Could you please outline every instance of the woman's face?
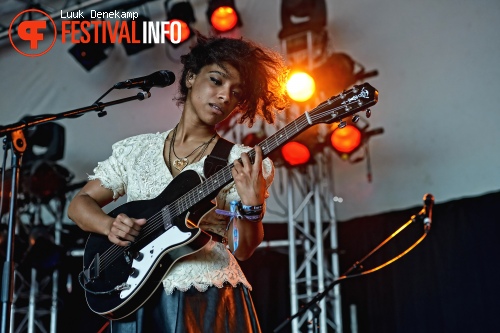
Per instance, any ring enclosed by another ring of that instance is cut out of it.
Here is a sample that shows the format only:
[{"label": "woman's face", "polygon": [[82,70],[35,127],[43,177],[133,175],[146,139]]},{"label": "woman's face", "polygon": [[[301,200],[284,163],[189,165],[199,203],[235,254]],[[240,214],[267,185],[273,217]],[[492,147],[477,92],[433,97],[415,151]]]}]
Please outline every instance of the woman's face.
[{"label": "woman's face", "polygon": [[198,74],[188,74],[186,81],[186,85],[188,88],[188,92],[185,107],[185,111],[192,112],[204,123],[212,126],[222,121],[233,111],[240,101],[242,94],[242,90],[240,76],[237,70],[232,66],[228,64],[224,64],[225,69],[213,63],[202,68]]}]

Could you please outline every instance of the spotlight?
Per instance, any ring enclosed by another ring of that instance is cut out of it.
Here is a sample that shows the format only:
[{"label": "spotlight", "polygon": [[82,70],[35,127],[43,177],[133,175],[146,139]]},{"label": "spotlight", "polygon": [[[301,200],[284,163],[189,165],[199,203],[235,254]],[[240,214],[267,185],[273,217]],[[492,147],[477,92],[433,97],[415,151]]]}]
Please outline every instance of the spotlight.
[{"label": "spotlight", "polygon": [[315,82],[313,78],[308,74],[304,72],[294,72],[290,77],[287,82],[286,86],[287,92],[291,99],[298,102],[304,102],[310,99],[313,95],[315,91]]},{"label": "spotlight", "polygon": [[293,167],[302,165],[306,164],[310,161],[311,157],[311,153],[309,149],[305,144],[295,141],[291,141],[284,145],[281,150],[282,155],[284,160],[288,166]]},{"label": "spotlight", "polygon": [[[171,22],[171,23],[176,21],[180,23],[181,27],[181,31],[180,42],[177,44],[170,44],[174,47],[177,47],[186,42],[193,36],[193,31],[191,27],[192,23],[196,22],[194,11],[189,1],[178,2],[172,5],[169,5],[169,0],[164,3],[167,14],[167,20]],[[177,29],[171,29],[171,33],[174,34],[173,39],[175,40],[179,40],[177,33],[178,33]],[[170,43],[170,38],[168,40]]]},{"label": "spotlight", "polygon": [[[127,54],[128,55],[132,55],[140,52],[147,49],[152,48],[156,45],[153,43],[129,43],[124,40],[123,45]],[[135,19],[135,37],[142,39],[143,33],[143,22],[150,21],[150,18],[140,15]],[[128,19],[126,23],[128,27],[128,31],[132,31],[133,27],[132,23],[133,19]]]},{"label": "spotlight", "polygon": [[315,159],[313,158],[317,153],[321,152],[324,146],[320,139],[319,134],[318,127],[311,127],[297,136],[291,141],[285,144],[280,150],[281,158],[284,162],[284,166],[290,168],[302,167],[311,164],[315,164]]},{"label": "spotlight", "polygon": [[343,160],[347,160],[351,154],[358,150],[361,146],[362,140],[362,135],[361,130],[357,127],[353,125],[347,125],[343,128],[338,128],[333,131],[330,137],[330,140],[332,147],[339,155]]},{"label": "spotlight", "polygon": [[294,1],[286,0],[282,0],[281,7],[281,13],[282,29],[279,33],[279,38],[283,39],[295,34],[311,30],[315,32],[320,32],[326,25],[326,7],[325,0],[298,0]]},{"label": "spotlight", "polygon": [[368,141],[372,136],[381,134],[384,132],[383,128],[379,128],[371,130],[367,130],[368,124],[361,129],[355,122],[348,122],[344,127],[335,129],[331,132],[330,139],[331,146],[333,149],[339,156],[342,160],[354,163],[358,162],[364,159],[364,156],[353,159],[353,155],[362,147],[367,144]]},{"label": "spotlight", "polygon": [[[103,43],[96,43],[94,35],[95,37],[94,29],[89,29],[89,35],[93,36],[93,40],[88,43],[79,43],[75,45],[69,49],[69,53],[73,55],[76,60],[88,71],[89,71],[100,63],[107,58],[107,51],[114,46],[111,42]],[[110,40],[110,37],[105,40]]]},{"label": "spotlight", "polygon": [[[65,128],[60,124],[53,122],[46,123],[43,123],[28,129],[26,133],[27,148],[23,157],[23,165],[29,165],[36,161],[42,160],[55,161],[63,159],[65,146]],[[23,121],[33,117],[27,115],[22,118]]]},{"label": "spotlight", "polygon": [[235,7],[234,0],[210,0],[208,6],[207,13],[207,18],[214,30],[219,33],[223,33],[228,32],[232,30],[236,27],[242,26],[240,16],[238,12]]}]

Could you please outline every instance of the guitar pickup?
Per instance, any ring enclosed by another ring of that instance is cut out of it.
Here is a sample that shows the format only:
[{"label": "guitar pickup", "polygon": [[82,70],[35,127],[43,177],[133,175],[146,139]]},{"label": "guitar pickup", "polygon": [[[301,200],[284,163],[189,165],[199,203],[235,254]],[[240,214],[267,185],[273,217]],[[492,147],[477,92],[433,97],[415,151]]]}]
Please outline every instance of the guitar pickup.
[{"label": "guitar pickup", "polygon": [[100,260],[99,253],[97,253],[94,258],[94,259],[91,263],[88,268],[84,270],[84,276],[87,282],[90,281],[94,280],[99,277],[100,267]]}]

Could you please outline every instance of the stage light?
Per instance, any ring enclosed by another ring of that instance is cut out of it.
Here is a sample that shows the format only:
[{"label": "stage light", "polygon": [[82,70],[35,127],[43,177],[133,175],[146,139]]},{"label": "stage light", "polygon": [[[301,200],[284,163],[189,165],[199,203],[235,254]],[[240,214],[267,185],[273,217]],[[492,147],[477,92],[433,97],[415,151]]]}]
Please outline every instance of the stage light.
[{"label": "stage light", "polygon": [[281,153],[283,158],[287,165],[293,167],[302,165],[306,164],[310,161],[311,157],[311,153],[309,149],[306,145],[296,141],[291,141],[284,145],[281,149]]},{"label": "stage light", "polygon": [[330,135],[330,140],[331,146],[335,153],[337,153],[342,160],[354,163],[358,162],[364,159],[364,154],[354,155],[361,148],[366,145],[371,137],[377,135],[384,133],[384,128],[379,128],[368,130],[369,124],[367,123],[362,127],[360,127],[356,120],[362,118],[353,117],[356,121],[351,121],[346,122],[344,127],[335,128]]},{"label": "stage light", "polygon": [[236,9],[234,2],[234,0],[210,0],[208,6],[207,13],[207,18],[214,30],[219,33],[223,33],[228,32],[232,30],[236,27],[242,25],[239,13]]},{"label": "stage light", "polygon": [[328,96],[336,95],[350,88],[357,83],[378,75],[378,70],[373,70],[366,73],[364,66],[357,62],[350,56],[348,54],[339,52],[330,54],[321,65],[314,68],[311,73],[316,80],[317,89]]},{"label": "stage light", "polygon": [[[65,128],[61,125],[55,122],[48,122],[37,125],[26,130],[27,149],[24,153],[23,160],[23,165],[27,166],[41,160],[48,161],[58,161],[64,158],[65,142]],[[25,115],[21,120],[24,121],[33,117],[29,115]]]},{"label": "stage light", "polygon": [[298,0],[294,1],[286,0],[282,0],[281,5],[281,13],[282,29],[278,35],[280,39],[284,39],[293,35],[310,30],[310,31],[319,32],[326,26],[326,13],[327,13],[325,0]]},{"label": "stage light", "polygon": [[[165,9],[167,13],[167,19],[170,23],[175,22],[179,22],[181,26],[181,35],[179,39],[177,35],[178,31],[177,29],[171,29],[173,40],[180,40],[180,42],[176,44],[170,43],[174,48],[178,47],[182,44],[188,41],[194,34],[190,24],[196,22],[194,11],[190,2],[188,1],[177,2],[177,3],[171,5],[169,0],[165,1]],[[171,38],[168,38],[169,43]]]},{"label": "stage light", "polygon": [[[133,55],[147,49],[152,48],[156,45],[153,43],[143,43],[145,42],[137,43],[129,43],[125,40],[123,41],[123,45],[128,56],[129,55]],[[142,39],[143,33],[143,22],[151,21],[151,19],[143,15],[139,15],[135,20],[135,35],[138,39]],[[128,27],[128,31],[132,31],[133,28],[132,23],[133,19],[128,19],[126,23]]]},{"label": "stage light", "polygon": [[[88,71],[89,71],[100,63],[107,58],[107,54],[114,45],[108,42],[106,43],[95,43],[95,33],[93,28],[88,30],[90,36],[94,39],[88,43],[80,43],[76,44],[69,49],[69,53]],[[109,36],[106,40],[110,40]]]},{"label": "stage light", "polygon": [[294,72],[290,77],[286,85],[287,92],[291,99],[298,102],[304,102],[310,99],[313,95],[315,91],[315,82],[313,78],[308,74],[304,72]]},{"label": "stage light", "polygon": [[347,125],[343,128],[338,128],[333,131],[330,137],[330,141],[333,149],[338,153],[343,160],[348,160],[349,155],[353,153],[360,148],[362,141],[362,135],[361,130],[357,127],[353,125]]}]

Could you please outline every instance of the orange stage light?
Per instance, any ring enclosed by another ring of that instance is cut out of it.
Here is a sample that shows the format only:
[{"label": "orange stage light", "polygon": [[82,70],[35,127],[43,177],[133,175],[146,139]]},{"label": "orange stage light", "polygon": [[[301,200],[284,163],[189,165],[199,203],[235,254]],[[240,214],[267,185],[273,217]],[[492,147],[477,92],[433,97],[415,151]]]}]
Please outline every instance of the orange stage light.
[{"label": "orange stage light", "polygon": [[211,16],[211,23],[214,28],[219,31],[224,32],[228,31],[234,28],[238,21],[238,17],[234,9],[225,5],[214,10]]},{"label": "orange stage light", "polygon": [[350,154],[357,150],[361,146],[362,140],[362,134],[360,130],[356,126],[352,125],[348,125],[343,128],[338,128],[332,132],[330,139],[333,149],[340,153],[342,158],[345,159],[349,156],[347,155]]},{"label": "orange stage light", "polygon": [[313,95],[315,91],[315,82],[313,78],[308,74],[304,72],[294,72],[290,77],[286,85],[287,92],[290,98],[298,102],[304,102],[310,99]]}]

